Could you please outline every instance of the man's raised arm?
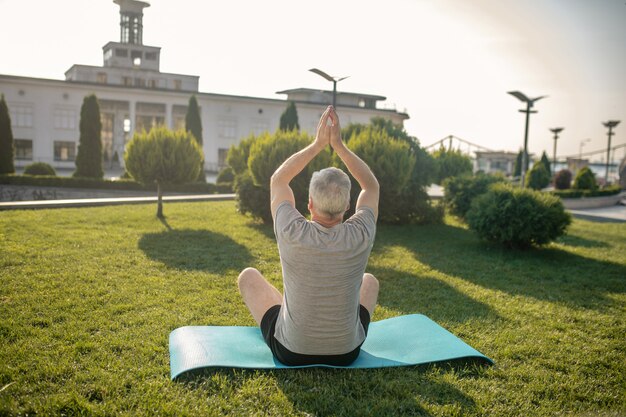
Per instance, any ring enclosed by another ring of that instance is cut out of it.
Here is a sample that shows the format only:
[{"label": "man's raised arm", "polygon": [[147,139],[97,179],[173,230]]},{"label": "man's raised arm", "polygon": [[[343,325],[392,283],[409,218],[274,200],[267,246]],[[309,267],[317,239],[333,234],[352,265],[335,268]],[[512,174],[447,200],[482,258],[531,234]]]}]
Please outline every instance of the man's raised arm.
[{"label": "man's raised arm", "polygon": [[346,147],[341,138],[341,130],[337,114],[333,108],[330,114],[331,121],[330,134],[330,145],[335,151],[344,163],[352,175],[357,181],[362,189],[357,200],[356,207],[357,211],[361,207],[368,207],[374,211],[375,218],[378,216],[379,192],[379,184],[376,178],[366,163],[350,150]]},{"label": "man's raised arm", "polygon": [[323,114],[320,120],[314,142],[290,157],[275,171],[271,178],[270,186],[271,202],[271,210],[273,218],[275,218],[277,208],[283,201],[288,201],[295,206],[295,199],[291,188],[289,184],[294,177],[300,173],[313,158],[329,144],[330,138],[330,128],[327,124],[330,115],[331,107],[329,107]]}]

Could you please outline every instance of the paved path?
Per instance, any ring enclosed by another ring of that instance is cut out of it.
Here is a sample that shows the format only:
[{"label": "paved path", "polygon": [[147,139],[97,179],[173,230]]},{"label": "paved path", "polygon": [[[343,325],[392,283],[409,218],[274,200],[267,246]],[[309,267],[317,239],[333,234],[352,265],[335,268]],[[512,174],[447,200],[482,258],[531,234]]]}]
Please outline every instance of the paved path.
[{"label": "paved path", "polygon": [[626,222],[626,205],[616,205],[614,206],[599,208],[579,210],[569,210],[571,214],[575,217],[587,220],[606,222]]},{"label": "paved path", "polygon": [[[80,207],[87,207],[117,205],[154,203],[158,201],[155,195],[150,197],[133,197],[111,198],[92,198],[52,200],[0,202],[0,210],[29,209],[42,209],[57,208]],[[187,195],[163,196],[163,202],[179,202],[202,201],[214,201],[231,200],[235,198],[235,194],[209,194],[205,195]]]}]

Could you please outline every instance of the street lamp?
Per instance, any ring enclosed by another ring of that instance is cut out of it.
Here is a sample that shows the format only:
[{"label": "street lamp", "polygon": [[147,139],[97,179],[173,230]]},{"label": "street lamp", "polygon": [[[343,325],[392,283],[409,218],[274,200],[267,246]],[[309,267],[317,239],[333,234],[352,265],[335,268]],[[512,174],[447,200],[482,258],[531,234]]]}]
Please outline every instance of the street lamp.
[{"label": "street lamp", "polygon": [[554,135],[553,160],[553,175],[556,171],[556,151],[558,136],[559,133],[565,129],[561,127],[557,127],[559,128],[551,128],[550,130]]},{"label": "street lamp", "polygon": [[611,120],[603,123],[604,126],[608,128],[608,135],[607,156],[606,165],[605,180],[605,184],[609,183],[608,182],[608,178],[610,158],[610,154],[611,138],[614,133],[613,133],[612,129],[617,126],[620,122],[619,120]]},{"label": "street lamp", "polygon": [[590,137],[580,142],[579,151],[579,160],[577,165],[581,165],[582,163],[582,149],[585,144],[586,143],[591,141]]},{"label": "street lamp", "polygon": [[333,82],[333,91],[332,104],[334,108],[336,105],[336,86],[338,82],[348,78],[348,76],[339,78],[335,77],[333,77],[320,70],[316,68],[315,68],[308,70],[310,71],[317,74],[321,76],[327,80]]},{"label": "street lamp", "polygon": [[535,102],[548,96],[540,96],[536,98],[531,99],[522,93],[518,91],[511,91],[507,93],[512,95],[527,105],[526,109],[519,110],[519,112],[526,113],[525,125],[524,146],[522,160],[521,185],[523,189],[525,186],[525,180],[526,172],[528,168],[528,158],[527,145],[528,139],[529,117],[530,113],[537,113],[537,110],[531,110]]}]

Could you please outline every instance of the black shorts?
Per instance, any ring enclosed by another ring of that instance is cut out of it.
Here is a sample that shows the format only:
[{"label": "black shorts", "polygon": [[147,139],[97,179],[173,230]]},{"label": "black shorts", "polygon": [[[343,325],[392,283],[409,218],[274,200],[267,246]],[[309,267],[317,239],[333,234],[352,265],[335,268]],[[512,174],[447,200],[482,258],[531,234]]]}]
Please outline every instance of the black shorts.
[{"label": "black shorts", "polygon": [[[274,305],[264,315],[261,322],[261,330],[264,340],[270,348],[274,356],[282,363],[289,366],[297,366],[319,364],[323,364],[337,366],[345,366],[349,365],[356,360],[360,352],[361,344],[352,351],[344,354],[332,355],[309,355],[292,352],[281,344],[274,336],[276,324],[280,310],[281,305]],[[359,305],[359,314],[360,320],[367,336],[368,327],[370,322],[370,316],[368,311],[363,305]]]}]

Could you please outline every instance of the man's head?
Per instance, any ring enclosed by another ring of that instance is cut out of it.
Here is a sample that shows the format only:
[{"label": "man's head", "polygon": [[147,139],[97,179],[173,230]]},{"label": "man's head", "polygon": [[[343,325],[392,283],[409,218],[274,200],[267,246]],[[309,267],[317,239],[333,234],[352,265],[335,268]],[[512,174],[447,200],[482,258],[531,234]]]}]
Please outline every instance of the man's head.
[{"label": "man's head", "polygon": [[326,218],[335,220],[342,219],[345,212],[349,207],[351,183],[347,174],[338,168],[330,167],[313,173],[309,187],[309,210],[313,209],[318,214]]}]

